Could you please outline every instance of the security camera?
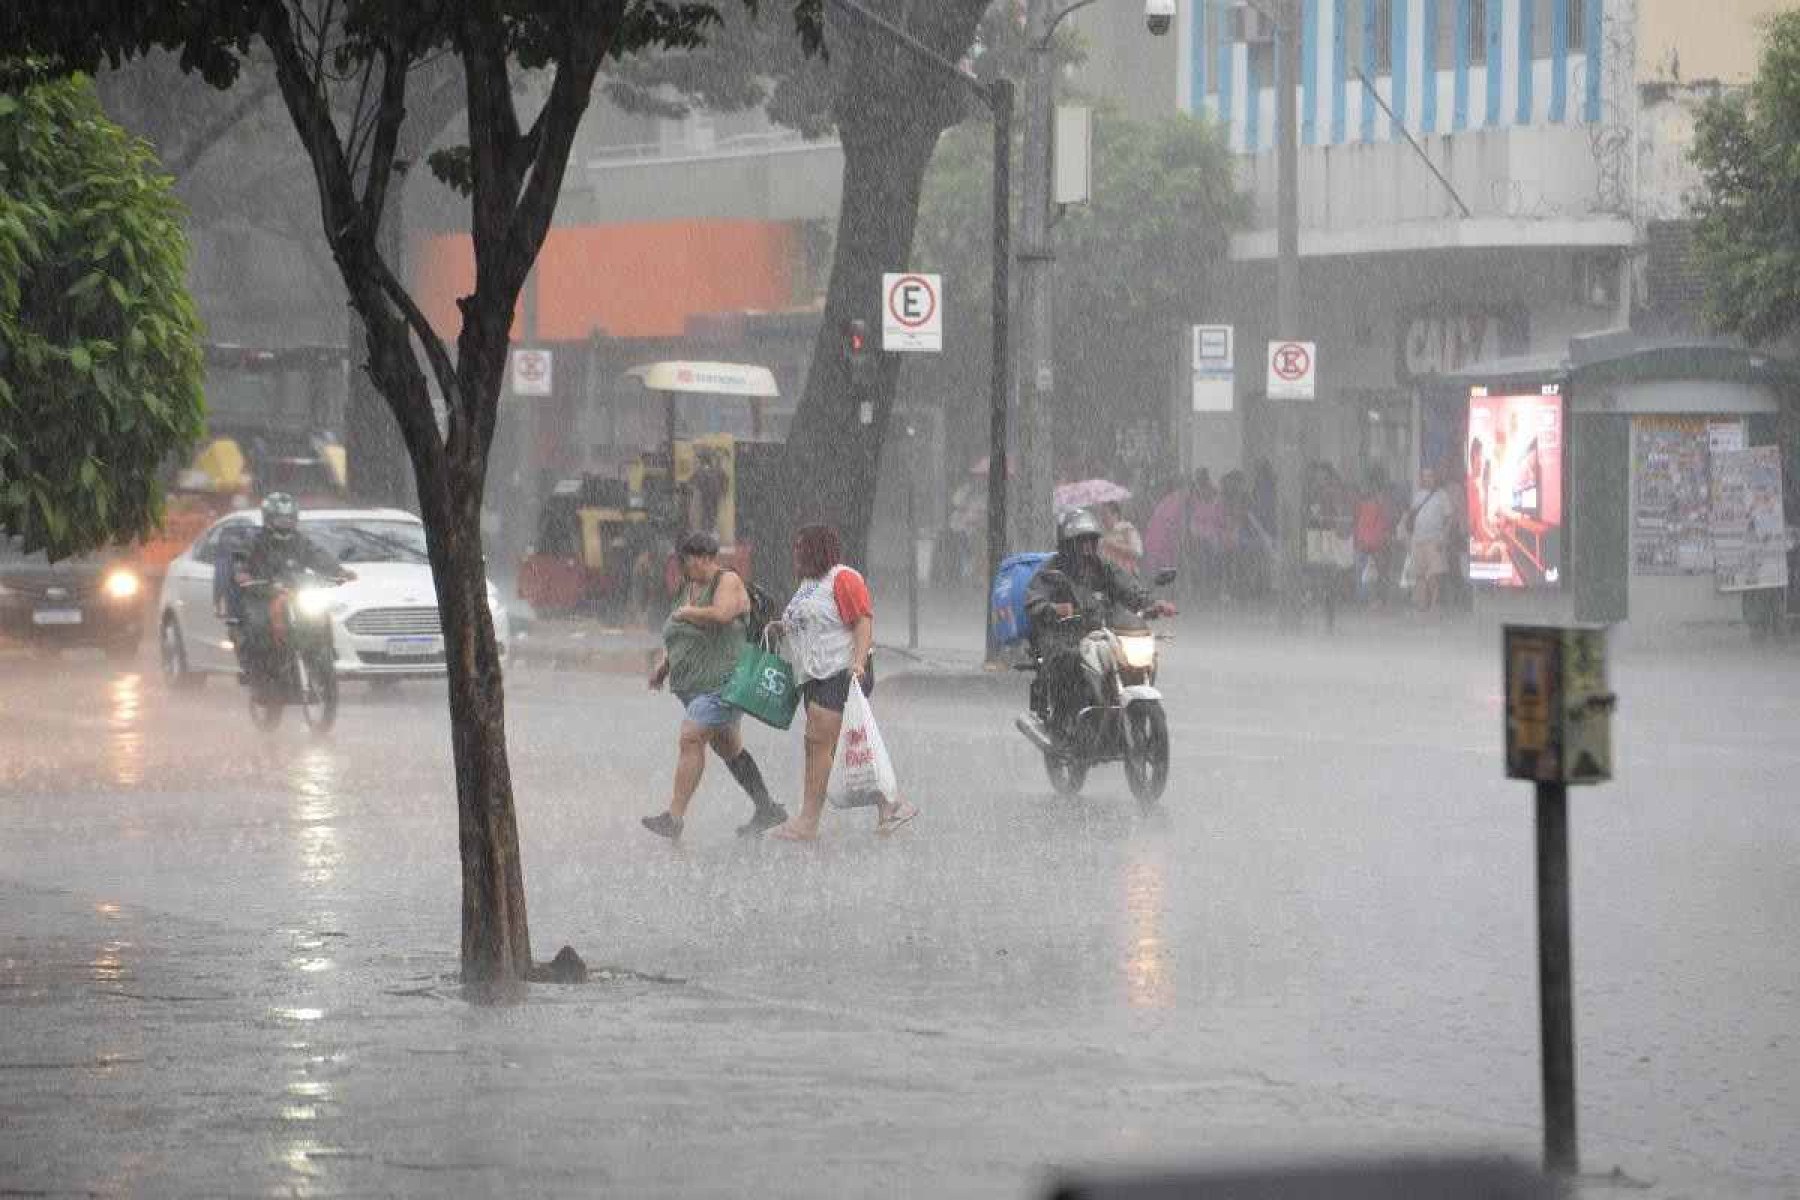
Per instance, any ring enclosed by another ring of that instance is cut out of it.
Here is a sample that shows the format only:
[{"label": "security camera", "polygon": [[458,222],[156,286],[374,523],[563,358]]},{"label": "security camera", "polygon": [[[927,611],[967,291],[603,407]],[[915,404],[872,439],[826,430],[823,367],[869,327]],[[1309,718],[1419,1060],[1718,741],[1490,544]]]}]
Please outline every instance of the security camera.
[{"label": "security camera", "polygon": [[1176,13],[1176,0],[1145,0],[1145,23],[1150,34],[1158,36],[1166,34],[1171,27]]}]

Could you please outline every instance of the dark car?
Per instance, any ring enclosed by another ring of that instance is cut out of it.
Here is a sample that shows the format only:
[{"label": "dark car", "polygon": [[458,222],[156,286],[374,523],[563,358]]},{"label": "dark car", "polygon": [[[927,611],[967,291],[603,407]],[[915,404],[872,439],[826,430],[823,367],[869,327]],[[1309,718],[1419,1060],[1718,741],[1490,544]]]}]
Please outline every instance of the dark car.
[{"label": "dark car", "polygon": [[82,647],[103,649],[110,658],[125,660],[136,655],[145,622],[147,590],[126,556],[105,552],[50,563],[42,552],[25,554],[17,538],[0,534],[0,641],[26,644],[49,651]]}]

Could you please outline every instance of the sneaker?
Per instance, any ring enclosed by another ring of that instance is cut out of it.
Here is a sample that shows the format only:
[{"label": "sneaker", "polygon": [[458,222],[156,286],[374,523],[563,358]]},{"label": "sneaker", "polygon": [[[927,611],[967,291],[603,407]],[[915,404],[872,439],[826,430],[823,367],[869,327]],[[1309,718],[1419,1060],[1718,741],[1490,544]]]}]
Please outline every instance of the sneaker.
[{"label": "sneaker", "polygon": [[784,805],[773,804],[755,812],[749,821],[737,828],[738,837],[760,836],[766,830],[785,823],[789,817]]},{"label": "sneaker", "polygon": [[673,817],[669,812],[665,811],[654,816],[642,818],[641,822],[645,828],[659,836],[672,840],[678,839],[682,831],[682,822]]}]

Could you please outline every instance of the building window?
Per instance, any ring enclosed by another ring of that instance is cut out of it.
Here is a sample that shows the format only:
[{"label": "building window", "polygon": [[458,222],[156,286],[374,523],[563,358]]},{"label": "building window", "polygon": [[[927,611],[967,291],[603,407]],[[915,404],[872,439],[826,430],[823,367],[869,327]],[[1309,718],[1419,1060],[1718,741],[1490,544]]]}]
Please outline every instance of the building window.
[{"label": "building window", "polygon": [[1456,25],[1459,9],[1458,0],[1431,0],[1437,6],[1436,39],[1434,65],[1440,68],[1450,67],[1455,61],[1455,47]]},{"label": "building window", "polygon": [[1374,39],[1373,54],[1374,71],[1377,75],[1390,74],[1392,70],[1393,0],[1371,0],[1374,15],[1373,26]]},{"label": "building window", "polygon": [[1532,4],[1531,21],[1531,54],[1533,59],[1542,60],[1551,56],[1552,26],[1554,19],[1553,0],[1527,0]]},{"label": "building window", "polygon": [[1202,64],[1205,81],[1205,93],[1210,96],[1215,96],[1219,93],[1220,76],[1219,63],[1220,23],[1229,19],[1225,11],[1215,11],[1215,6],[1202,4],[1196,6],[1200,16],[1202,27]]},{"label": "building window", "polygon": [[1342,76],[1354,80],[1356,72],[1362,68],[1362,41],[1363,29],[1362,14],[1363,4],[1369,0],[1347,0],[1344,12],[1345,17],[1344,28],[1341,32],[1341,42],[1343,49]]},{"label": "building window", "polygon": [[[1567,0],[1566,44],[1570,53],[1585,52],[1587,35],[1587,6],[1589,0]],[[1599,0],[1590,0],[1596,4]]]},{"label": "building window", "polygon": [[1484,65],[1487,60],[1487,0],[1467,0],[1467,24],[1466,37],[1470,65]]}]

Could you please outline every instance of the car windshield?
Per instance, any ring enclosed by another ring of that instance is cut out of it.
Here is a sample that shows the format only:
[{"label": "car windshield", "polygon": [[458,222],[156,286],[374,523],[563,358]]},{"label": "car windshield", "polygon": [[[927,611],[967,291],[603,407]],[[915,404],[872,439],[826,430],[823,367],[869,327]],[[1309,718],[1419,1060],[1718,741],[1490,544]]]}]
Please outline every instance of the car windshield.
[{"label": "car windshield", "polygon": [[374,563],[381,562],[422,564],[428,562],[423,527],[419,523],[395,520],[345,519],[305,520],[302,530],[310,540],[345,563]]}]

